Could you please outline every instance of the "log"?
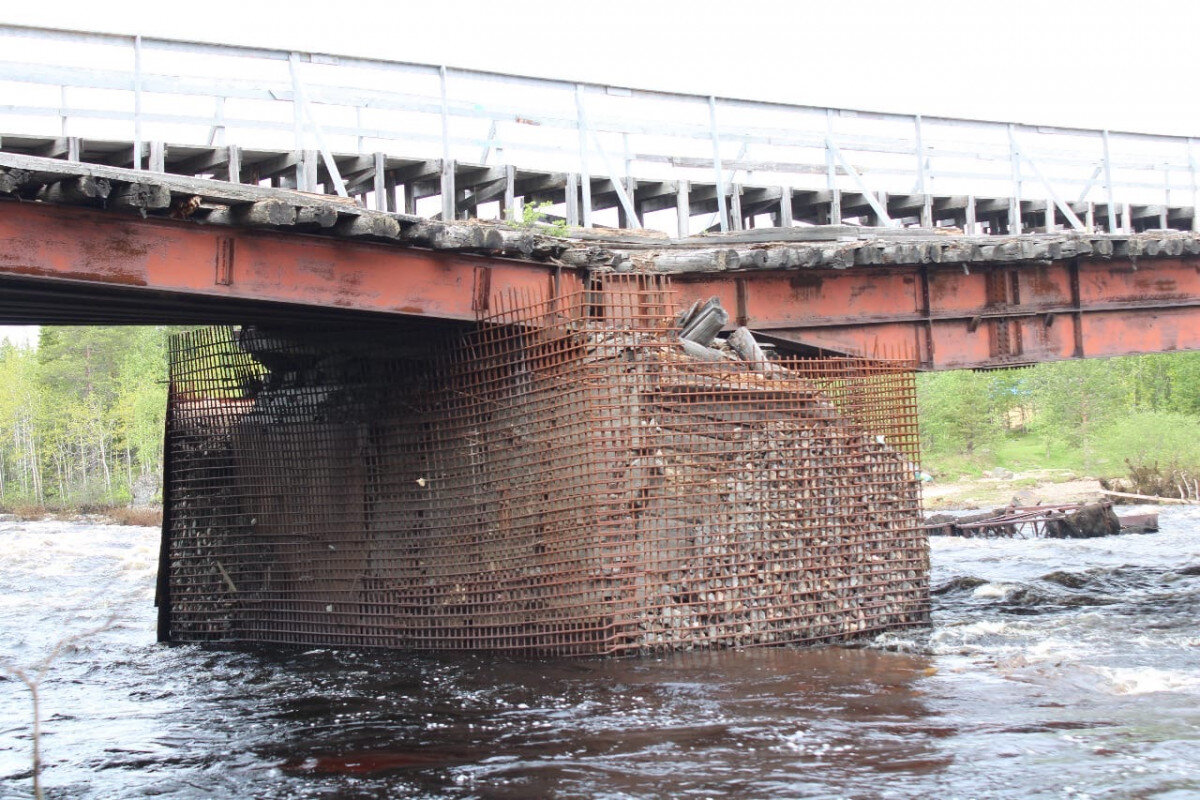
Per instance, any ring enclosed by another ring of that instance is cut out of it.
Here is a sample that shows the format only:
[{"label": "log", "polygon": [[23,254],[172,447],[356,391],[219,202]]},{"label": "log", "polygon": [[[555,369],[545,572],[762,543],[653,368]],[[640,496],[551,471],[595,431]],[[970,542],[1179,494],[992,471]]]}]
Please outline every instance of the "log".
[{"label": "log", "polygon": [[722,351],[701,345],[694,341],[686,339],[681,339],[680,344],[685,353],[689,356],[696,359],[708,362],[718,362],[734,360],[732,356]]},{"label": "log", "polygon": [[299,207],[297,211],[295,224],[299,227],[318,229],[332,228],[338,221],[340,215],[334,207]]},{"label": "log", "polygon": [[1196,501],[1132,493],[1101,489],[1099,493],[1109,496],[1131,499],[1141,500],[1155,503],[1195,505]]},{"label": "log", "polygon": [[[299,192],[292,190],[241,184],[169,174],[153,174],[153,182],[168,189],[174,195],[197,195],[202,201],[231,205],[251,203],[266,199],[272,199],[298,206],[326,206],[357,208],[355,201],[334,196]],[[0,153],[0,168],[27,170],[39,179],[47,183],[76,177],[126,183],[149,182],[147,173],[122,168],[93,164],[85,164],[54,159],[10,153]]]},{"label": "log", "polygon": [[38,199],[46,202],[60,203],[98,205],[108,197],[111,191],[111,182],[107,179],[88,176],[77,176],[60,180],[45,187],[38,193]]},{"label": "log", "polygon": [[269,199],[246,205],[242,205],[231,208],[230,217],[235,224],[250,226],[290,226],[296,224],[297,214],[297,209],[294,205],[273,199]]},{"label": "log", "polygon": [[16,168],[10,168],[8,169],[0,169],[0,194],[14,194],[28,184],[32,177],[32,173],[27,170]]},{"label": "log", "polygon": [[566,249],[559,254],[558,258],[565,266],[588,268],[614,266],[621,256],[615,256],[611,251],[595,246],[588,247],[578,247]]},{"label": "log", "polygon": [[365,212],[360,215],[341,217],[333,227],[333,232],[340,236],[352,238],[370,238],[399,239],[402,231],[399,222],[386,213],[380,212]]},{"label": "log", "polygon": [[786,371],[782,367],[770,363],[765,354],[750,331],[744,327],[739,327],[726,339],[729,345],[742,361],[749,362],[754,371],[763,374]]},{"label": "log", "polygon": [[131,183],[119,186],[111,193],[108,199],[108,207],[116,209],[132,210],[144,214],[149,211],[160,211],[170,207],[172,198],[170,192],[167,188],[160,185],[149,183]]},{"label": "log", "polygon": [[730,249],[701,249],[660,253],[653,257],[653,263],[656,270],[663,272],[701,272],[737,269],[742,262],[738,251]]}]

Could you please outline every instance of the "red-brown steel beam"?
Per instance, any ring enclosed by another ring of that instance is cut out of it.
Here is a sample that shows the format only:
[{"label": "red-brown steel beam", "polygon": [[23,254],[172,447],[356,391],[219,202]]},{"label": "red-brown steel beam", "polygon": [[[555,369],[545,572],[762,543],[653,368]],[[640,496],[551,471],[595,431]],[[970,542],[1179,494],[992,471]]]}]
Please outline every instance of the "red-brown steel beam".
[{"label": "red-brown steel beam", "polygon": [[[717,295],[740,323],[785,341],[831,351],[914,357],[927,369],[1002,366],[1088,356],[1200,349],[1200,257],[1105,260],[1075,259],[1033,263],[905,265],[728,273],[688,273],[675,278],[680,303]],[[444,320],[471,320],[496,292],[516,291],[537,295],[581,290],[581,274],[539,263],[427,251],[412,247],[118,215],[94,209],[6,201],[0,208],[0,278],[72,288],[72,303],[92,291],[143,293],[148,308],[160,297],[177,297],[210,304],[253,302]]]},{"label": "red-brown steel beam", "polygon": [[167,220],[146,219],[69,206],[8,202],[0,206],[0,275],[80,283],[108,289],[115,287],[219,300],[250,300],[369,312],[384,312],[447,320],[474,320],[478,307],[499,291],[547,292],[558,282],[558,292],[579,290],[582,282],[572,270],[558,275],[546,265],[291,233],[286,234]]},{"label": "red-brown steel beam", "polygon": [[681,275],[674,286],[681,303],[717,296],[738,322],[782,340],[824,350],[916,358],[925,369],[997,367],[1073,358],[1200,349],[1200,258],[1189,257],[1097,260],[1080,259],[996,265],[962,264],[760,272]]}]

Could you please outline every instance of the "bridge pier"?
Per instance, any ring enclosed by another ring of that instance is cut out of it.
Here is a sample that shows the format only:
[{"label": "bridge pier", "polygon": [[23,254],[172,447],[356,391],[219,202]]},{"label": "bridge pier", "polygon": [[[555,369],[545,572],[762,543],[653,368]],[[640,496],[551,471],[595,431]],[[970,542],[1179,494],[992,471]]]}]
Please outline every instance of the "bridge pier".
[{"label": "bridge pier", "polygon": [[690,358],[678,346],[669,284],[659,276],[613,276],[567,296],[498,298],[470,334],[420,352],[383,334],[316,334],[300,330],[212,329],[180,338],[174,347],[166,532],[169,587],[164,626],[170,640],[496,650],[561,655],[617,654],[842,640],[928,621],[927,555],[913,464],[916,442],[912,374],[907,366],[861,359],[754,362]]}]

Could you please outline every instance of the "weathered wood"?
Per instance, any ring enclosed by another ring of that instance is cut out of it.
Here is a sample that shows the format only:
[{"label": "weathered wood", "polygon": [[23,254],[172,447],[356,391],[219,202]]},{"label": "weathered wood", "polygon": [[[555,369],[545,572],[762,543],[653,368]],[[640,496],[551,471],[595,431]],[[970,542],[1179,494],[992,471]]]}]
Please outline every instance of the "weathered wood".
[{"label": "weathered wood", "polygon": [[252,226],[286,226],[295,225],[297,218],[297,209],[294,205],[278,200],[270,199],[231,208],[231,218],[234,224]]},{"label": "weathered wood", "polygon": [[679,239],[685,239],[690,233],[690,200],[689,196],[690,188],[688,181],[680,180],[677,185],[676,196],[677,226],[677,235]]},{"label": "weathered wood", "polygon": [[681,339],[679,342],[684,352],[689,356],[696,359],[708,362],[719,362],[733,360],[731,355],[723,352],[700,344],[689,339]]},{"label": "weathered wood", "polygon": [[120,185],[110,193],[108,200],[108,208],[132,210],[144,213],[151,211],[159,211],[170,207],[172,198],[169,190],[157,184],[149,183],[135,183]]},{"label": "weathered wood", "polygon": [[297,209],[295,224],[299,227],[322,229],[333,227],[338,221],[340,217],[337,209],[332,207],[303,207]]},{"label": "weathered wood", "polygon": [[755,371],[762,372],[767,372],[766,356],[753,335],[746,327],[742,326],[734,330],[727,339],[729,345],[742,361],[753,362]]},{"label": "weathered wood", "polygon": [[112,184],[108,179],[84,175],[77,175],[55,182],[43,188],[38,195],[38,199],[48,202],[57,203],[88,204],[100,204],[107,198],[111,191]]},{"label": "weathered wood", "polygon": [[[204,202],[231,204],[253,203],[261,200],[276,199],[298,207],[340,203],[355,207],[354,201],[333,196],[311,194],[292,190],[232,183],[170,174],[155,174],[152,179],[155,184],[166,188],[174,195],[196,195]],[[144,182],[148,180],[145,173],[117,167],[75,163],[52,159],[0,152],[0,168],[25,170],[50,182],[75,177],[88,177],[115,182]]]},{"label": "weathered wood", "polygon": [[29,170],[14,168],[0,169],[0,194],[14,194],[31,182],[33,175]]},{"label": "weathered wood", "polygon": [[1101,489],[1099,493],[1109,496],[1146,501],[1157,503],[1192,505],[1197,503],[1194,501],[1174,498],[1146,495]]},{"label": "weathered wood", "polygon": [[401,227],[398,221],[390,214],[368,211],[356,216],[343,216],[332,227],[333,232],[339,236],[355,238],[399,239],[401,234]]},{"label": "weathered wood", "polygon": [[741,264],[738,250],[722,249],[690,250],[660,253],[652,259],[655,269],[664,272],[699,272],[735,269]]},{"label": "weathered wood", "polygon": [[684,340],[689,340],[703,346],[709,346],[720,331],[729,321],[729,315],[721,306],[718,298],[714,297],[693,311],[690,316],[682,321],[679,337]]}]

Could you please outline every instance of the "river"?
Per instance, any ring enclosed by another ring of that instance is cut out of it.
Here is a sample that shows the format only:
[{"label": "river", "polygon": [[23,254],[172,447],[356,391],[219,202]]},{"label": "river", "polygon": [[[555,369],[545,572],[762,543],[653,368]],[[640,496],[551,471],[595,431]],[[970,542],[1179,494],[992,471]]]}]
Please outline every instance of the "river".
[{"label": "river", "polygon": [[[92,523],[0,521],[0,658],[31,665],[64,637],[101,627],[63,650],[42,681],[44,784],[50,798],[652,798],[1159,798],[1200,798],[1200,508],[1163,508],[1161,533],[1085,541],[932,539],[935,624],[932,631],[882,636],[867,646],[699,653],[647,659],[522,661],[489,656],[453,657],[315,649],[280,652],[249,648],[232,652],[155,644],[153,599],[157,531]],[[0,680],[0,798],[31,797],[29,694],[20,682]]]}]

